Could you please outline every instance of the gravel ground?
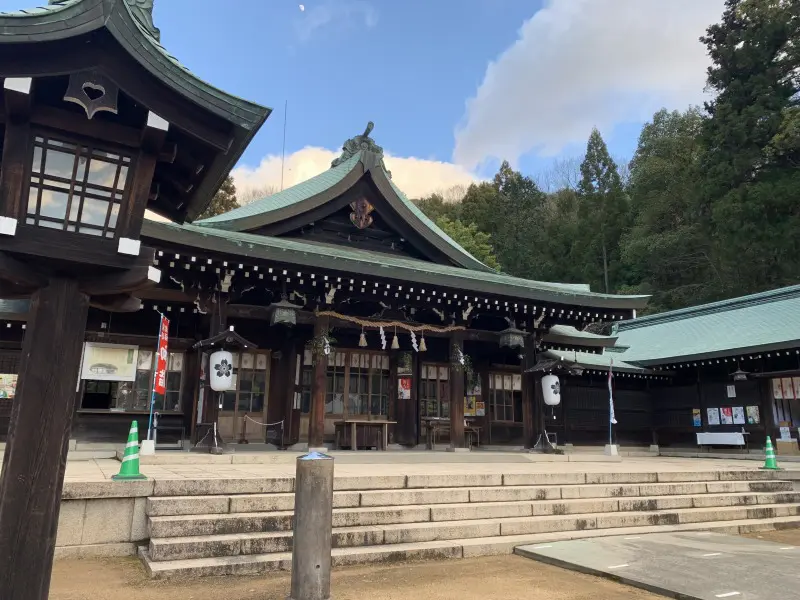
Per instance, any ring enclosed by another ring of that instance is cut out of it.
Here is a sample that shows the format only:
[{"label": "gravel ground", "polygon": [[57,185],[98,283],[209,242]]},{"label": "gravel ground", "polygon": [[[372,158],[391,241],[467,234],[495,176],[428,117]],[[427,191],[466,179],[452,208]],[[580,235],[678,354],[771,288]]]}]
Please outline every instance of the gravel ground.
[{"label": "gravel ground", "polygon": [[[337,600],[420,600],[506,600],[513,597],[533,600],[656,600],[656,596],[606,580],[570,572],[515,556],[501,556],[484,558],[373,567],[341,568],[334,571],[331,596]],[[55,562],[49,600],[232,600],[286,600],[290,587],[289,575],[285,573],[253,577],[204,578],[180,582],[155,582],[147,579],[138,559],[60,560]]]},{"label": "gravel ground", "polygon": [[787,530],[783,530],[763,532],[750,534],[743,536],[745,537],[789,545],[800,546],[800,529],[789,529]]}]

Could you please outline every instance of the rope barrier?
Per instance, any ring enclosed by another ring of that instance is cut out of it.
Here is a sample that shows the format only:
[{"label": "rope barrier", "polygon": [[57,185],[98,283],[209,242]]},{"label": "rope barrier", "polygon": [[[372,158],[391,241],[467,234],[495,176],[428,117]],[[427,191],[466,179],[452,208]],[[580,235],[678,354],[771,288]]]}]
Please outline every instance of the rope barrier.
[{"label": "rope barrier", "polygon": [[253,419],[248,415],[244,415],[244,418],[250,421],[263,427],[268,427],[278,425],[283,425],[283,424],[285,420],[277,421],[279,422],[269,423],[264,423],[257,421]]}]

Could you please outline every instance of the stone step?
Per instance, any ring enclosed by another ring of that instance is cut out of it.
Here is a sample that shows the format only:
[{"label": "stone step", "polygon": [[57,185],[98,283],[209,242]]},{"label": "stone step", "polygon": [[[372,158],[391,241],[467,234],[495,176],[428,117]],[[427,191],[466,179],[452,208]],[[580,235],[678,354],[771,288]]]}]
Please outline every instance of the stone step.
[{"label": "stone step", "polygon": [[[338,491],[334,493],[334,508],[343,508],[467,503],[472,502],[505,502],[566,499],[680,495],[716,493],[767,492],[791,491],[794,485],[788,481],[699,481],[693,482],[630,484],[617,485],[599,484],[540,486],[512,485],[486,487],[454,487],[448,488],[351,491]],[[294,493],[269,493],[265,494],[243,494],[149,497],[147,503],[147,515],[152,516],[164,516],[289,511],[294,509]]]},{"label": "stone step", "polygon": [[[560,501],[537,501],[472,503],[357,508],[339,508],[333,510],[333,527],[349,527],[448,521],[595,513],[626,511],[647,511],[672,509],[717,507],[798,502],[800,497],[797,492],[756,492],[710,495],[701,495],[636,497],[621,499],[584,499]],[[293,511],[274,511],[259,513],[239,513],[184,515],[149,518],[150,538],[179,537],[264,532],[289,531],[293,528]]]},{"label": "stone step", "polygon": [[[597,484],[618,485],[630,484],[747,481],[760,481],[780,479],[780,475],[767,471],[741,469],[724,471],[649,472],[643,473],[629,472],[585,473],[488,473],[484,474],[466,473],[459,474],[354,476],[335,477],[333,488],[337,491],[356,491],[472,487],[589,485]],[[250,478],[177,479],[159,479],[154,482],[152,497],[200,496],[286,493],[294,490],[294,477]]]},{"label": "stone step", "polygon": [[[620,512],[613,506],[604,506],[607,510],[600,512],[579,512],[580,508],[587,508],[586,501],[576,501],[571,514],[544,513],[520,518],[501,518],[494,516],[461,520],[446,520],[372,526],[333,527],[333,547],[366,546],[467,538],[473,538],[603,528],[674,524],[752,518],[770,518],[800,514],[800,504],[779,504],[773,493],[747,499],[747,507],[727,506],[723,504],[699,509],[676,509],[671,506],[659,506],[660,498],[647,499],[648,506],[643,509],[634,504]],[[234,533],[152,538],[149,547],[150,560],[156,561],[248,554],[261,554],[292,551],[292,532],[286,530],[276,532],[250,531]],[[800,502],[800,494],[792,494],[791,502]],[[671,504],[675,497],[663,498]],[[723,495],[718,502],[726,502]]]},{"label": "stone step", "polygon": [[[392,563],[405,561],[435,560],[509,554],[518,546],[592,537],[615,536],[628,536],[677,531],[716,531],[730,533],[743,533],[800,527],[800,516],[760,518],[709,523],[689,523],[674,525],[640,526],[504,536],[489,536],[480,538],[458,539],[360,547],[342,547],[332,549],[333,567],[348,565]],[[157,579],[191,578],[203,576],[252,575],[291,568],[291,552],[280,552],[204,558],[153,561],[147,548],[142,546],[140,553],[150,577]]]}]

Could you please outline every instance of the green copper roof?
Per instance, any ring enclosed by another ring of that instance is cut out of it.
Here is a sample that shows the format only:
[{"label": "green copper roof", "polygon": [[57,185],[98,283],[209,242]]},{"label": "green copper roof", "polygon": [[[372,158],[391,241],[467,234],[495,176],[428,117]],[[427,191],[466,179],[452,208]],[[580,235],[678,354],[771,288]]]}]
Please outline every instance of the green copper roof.
[{"label": "green copper roof", "polygon": [[492,272],[484,272],[398,256],[336,246],[311,243],[292,239],[221,230],[213,227],[144,221],[143,237],[196,248],[198,252],[209,251],[266,261],[271,261],[392,279],[407,283],[449,287],[465,295],[470,293],[504,295],[525,300],[568,304],[603,309],[637,309],[646,306],[649,296],[625,296],[591,293],[573,285],[532,281]]},{"label": "green copper roof", "polygon": [[537,355],[540,357],[561,360],[571,365],[573,364],[581,367],[585,369],[608,370],[613,357],[613,364],[612,371],[617,372],[636,373],[641,374],[650,372],[647,369],[622,361],[616,356],[611,356],[603,354],[575,351],[547,350]]},{"label": "green copper roof", "polygon": [[551,327],[544,336],[543,340],[548,343],[580,346],[603,347],[615,346],[616,337],[601,335],[579,330],[572,326],[562,325],[558,324]]},{"label": "green copper roof", "polygon": [[369,174],[382,195],[390,205],[411,228],[460,266],[481,271],[493,271],[467,251],[443,231],[418,208],[394,183],[383,159],[383,150],[369,135],[374,125],[370,121],[364,133],[346,141],[341,155],[332,162],[331,168],[317,176],[277,193],[228,212],[197,222],[198,225],[238,231],[251,231],[318,208],[328,202],[332,201],[353,186],[364,176]]},{"label": "green copper roof", "polygon": [[672,363],[688,360],[726,356],[792,347],[800,345],[800,286],[793,286],[771,291],[649,316],[616,324],[615,332],[620,346],[628,346],[629,350],[617,355],[626,361],[652,365]]},{"label": "green copper roof", "polygon": [[329,169],[318,175],[284,190],[254,201],[235,209],[219,215],[198,221],[194,224],[201,226],[211,226],[222,229],[229,229],[235,221],[245,218],[282,209],[312,197],[330,188],[344,179],[360,161],[360,155],[355,155],[347,161]]},{"label": "green copper roof", "polygon": [[178,92],[192,99],[219,116],[244,129],[257,130],[270,113],[270,109],[242,99],[218,89],[194,75],[160,44],[160,31],[153,26],[151,17],[153,0],[53,0],[46,6],[10,12],[0,12],[0,43],[43,42],[59,40],[81,35],[104,28],[145,68]]}]

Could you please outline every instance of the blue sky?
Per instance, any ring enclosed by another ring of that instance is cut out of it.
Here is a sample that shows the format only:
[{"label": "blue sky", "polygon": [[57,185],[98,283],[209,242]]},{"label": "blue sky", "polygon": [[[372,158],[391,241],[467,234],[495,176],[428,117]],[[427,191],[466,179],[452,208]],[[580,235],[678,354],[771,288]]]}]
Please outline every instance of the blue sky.
[{"label": "blue sky", "polygon": [[[284,103],[288,101],[287,151],[291,183],[320,171],[331,161],[327,153],[302,154],[307,146],[336,150],[345,139],[362,131],[368,120],[375,121],[374,139],[394,157],[418,158],[393,164],[410,195],[492,174],[499,160],[506,158],[526,174],[540,175],[558,158],[579,156],[593,125],[599,128],[615,157],[631,158],[641,124],[662,106],[681,109],[702,100],[706,54],[696,38],[720,15],[723,0],[530,0],[302,0],[304,11],[297,0],[155,0],[154,20],[162,33],[162,43],[197,75],[223,89],[273,108],[273,113],[244,156],[236,185],[274,185],[283,136]],[[0,0],[0,10],[13,10],[37,4],[37,0]]]}]

